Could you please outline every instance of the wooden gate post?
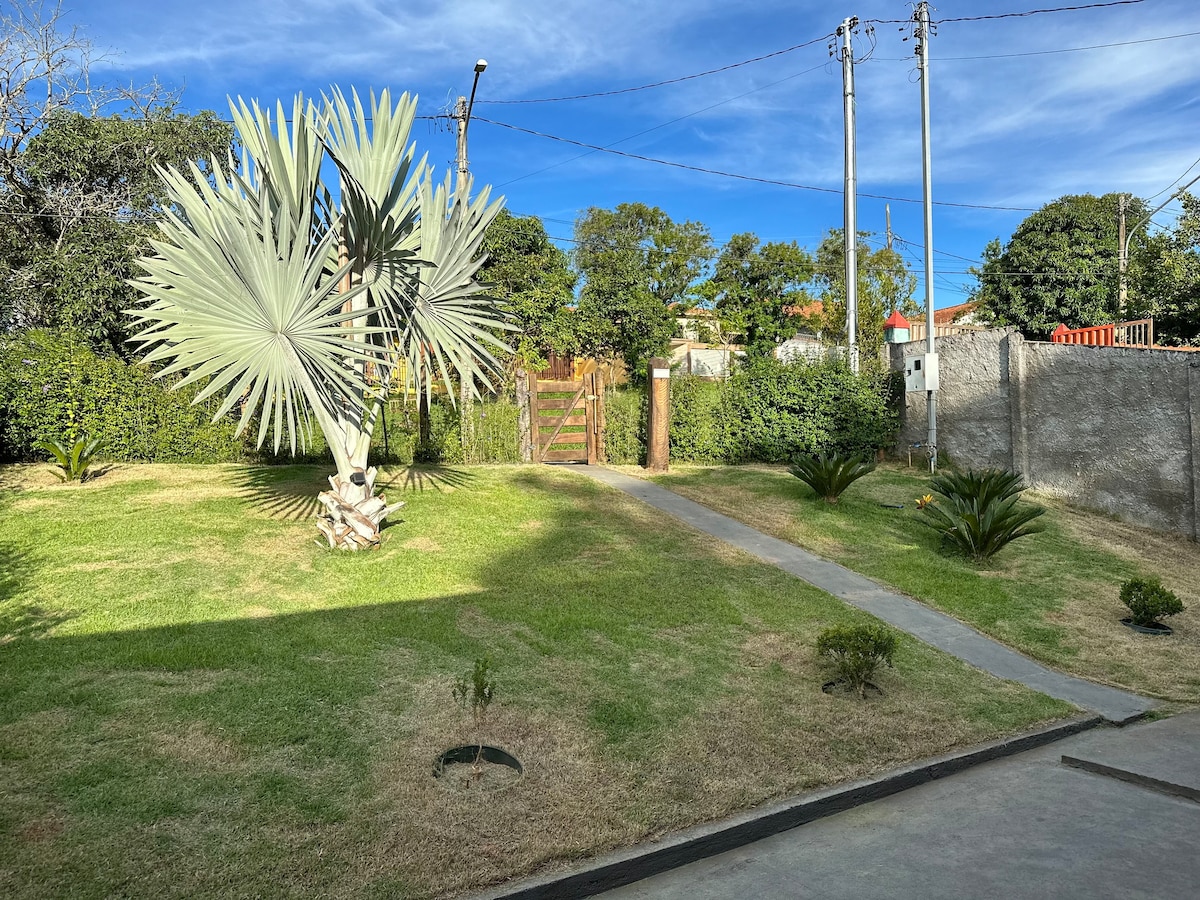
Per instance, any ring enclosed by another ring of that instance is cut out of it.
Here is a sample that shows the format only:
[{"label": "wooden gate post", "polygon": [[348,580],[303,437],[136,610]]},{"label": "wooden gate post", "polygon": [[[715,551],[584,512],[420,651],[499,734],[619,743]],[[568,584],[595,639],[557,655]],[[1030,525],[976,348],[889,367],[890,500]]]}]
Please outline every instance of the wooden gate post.
[{"label": "wooden gate post", "polygon": [[530,404],[529,375],[523,366],[516,371],[516,402],[518,409],[519,450],[521,462],[527,463],[533,461],[533,454],[534,440],[532,432],[532,418]]},{"label": "wooden gate post", "polygon": [[670,379],[670,365],[668,360],[663,358],[653,358],[649,362],[648,383],[649,407],[647,441],[647,469],[651,472],[666,472],[669,464]]}]

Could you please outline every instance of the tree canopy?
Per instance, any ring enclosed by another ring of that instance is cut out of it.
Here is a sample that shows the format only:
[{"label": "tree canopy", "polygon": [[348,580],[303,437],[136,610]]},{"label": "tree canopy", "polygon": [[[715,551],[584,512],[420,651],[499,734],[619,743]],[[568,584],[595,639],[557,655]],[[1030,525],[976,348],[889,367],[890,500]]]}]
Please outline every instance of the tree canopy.
[{"label": "tree canopy", "polygon": [[[918,313],[919,309],[913,297],[917,281],[900,254],[885,247],[872,248],[866,239],[872,236],[872,232],[859,232],[857,248],[857,329],[856,338],[862,362],[879,359],[883,345],[884,320],[895,309],[908,316]],[[845,343],[847,313],[844,256],[844,230],[832,228],[817,249],[815,280],[819,289],[820,311],[809,317],[813,325],[830,343]]]},{"label": "tree canopy", "polygon": [[640,203],[624,203],[611,210],[592,207],[576,222],[574,263],[584,281],[578,303],[583,352],[622,357],[631,375],[637,378],[647,359],[665,352],[676,329],[675,314],[695,304],[700,298],[695,289],[707,263],[715,254],[708,228],[696,222],[675,223],[663,210]]},{"label": "tree canopy", "polygon": [[797,328],[796,309],[811,302],[811,297],[805,287],[814,275],[814,261],[810,254],[794,242],[772,242],[760,245],[758,237],[753,232],[734,234],[717,258],[712,276],[702,286],[701,293],[714,304],[718,316],[743,334],[747,353],[752,356],[770,356],[779,342],[793,335]]},{"label": "tree canopy", "polygon": [[491,295],[504,302],[516,330],[511,337],[514,357],[520,364],[538,368],[544,364],[546,352],[570,354],[578,351],[581,339],[577,314],[573,307],[575,276],[566,253],[550,241],[542,221],[536,216],[516,216],[502,209],[485,233],[482,248],[487,257],[478,277]]},{"label": "tree canopy", "polygon": [[133,303],[137,292],[127,282],[138,273],[135,260],[149,249],[152,223],[169,199],[155,168],[163,165],[185,170],[195,161],[200,177],[208,177],[207,159],[227,157],[232,147],[233,127],[209,112],[186,116],[161,105],[140,118],[86,116],[78,112],[59,110],[20,148],[0,185],[0,213],[7,226],[0,241],[0,282],[4,285],[1,314],[9,327],[65,327],[88,338],[94,344],[125,353],[128,330],[120,311]]},{"label": "tree canopy", "polygon": [[[1118,227],[1120,194],[1109,193],[1099,197],[1089,194],[1064,196],[1035,211],[1022,222],[1005,245],[994,239],[984,250],[982,266],[972,271],[979,283],[972,299],[980,302],[980,315],[994,324],[1017,326],[1026,336],[1046,339],[1060,322],[1070,329],[1111,323],[1122,315],[1118,307]],[[1131,237],[1131,258],[1143,257],[1148,246],[1144,233],[1138,232]],[[1126,214],[1130,226],[1145,214],[1145,203],[1135,198]]]},{"label": "tree canopy", "polygon": [[1130,269],[1130,281],[1133,288],[1129,315],[1137,317],[1154,316],[1156,341],[1168,344],[1200,345],[1200,198],[1184,193],[1180,198],[1183,212],[1173,229],[1147,237],[1145,252],[1132,257]]}]

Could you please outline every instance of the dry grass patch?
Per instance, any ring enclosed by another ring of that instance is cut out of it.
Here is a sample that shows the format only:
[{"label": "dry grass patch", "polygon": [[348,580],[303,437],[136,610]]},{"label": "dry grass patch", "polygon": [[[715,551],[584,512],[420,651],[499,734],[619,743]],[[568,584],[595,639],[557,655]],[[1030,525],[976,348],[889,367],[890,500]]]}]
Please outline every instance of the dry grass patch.
[{"label": "dry grass patch", "polygon": [[[130,480],[43,496],[70,499],[54,510],[0,515],[0,637],[5,664],[0,667],[0,891],[14,897],[121,896],[442,896],[542,870],[788,793],[1070,714],[1065,704],[1003,684],[930,651],[904,653],[869,704],[820,694],[825,675],[810,647],[821,627],[865,620],[842,603],[577,474],[545,467],[393,472],[409,504],[379,553],[343,554],[316,550],[310,523],[277,518],[242,496],[249,485],[286,497],[316,492],[327,472],[317,468],[207,469],[214,490],[175,484],[176,466],[146,467]],[[527,768],[523,779],[499,791],[478,791],[433,780],[434,757],[451,746],[482,740],[516,754]],[[492,658],[500,691],[479,731],[450,695],[454,681],[484,655]],[[57,837],[23,843],[17,832],[59,816],[66,825]],[[0,503],[34,495],[0,492]]]},{"label": "dry grass patch", "polygon": [[[1200,702],[1200,673],[1194,663],[1200,656],[1200,545],[1179,536],[1148,530],[1032,492],[1028,498],[1047,507],[1046,532],[1016,541],[984,566],[939,553],[934,535],[917,522],[912,499],[927,490],[925,476],[887,466],[855,483],[838,509],[827,509],[781,467],[747,466],[743,467],[681,467],[657,480],[676,492],[763,531],[854,569],[945,611],[1039,659],[1092,680],[1179,702]],[[1177,633],[1166,638],[1136,634],[1118,621],[1129,614],[1118,600],[1120,583],[1135,574],[1157,575],[1183,599],[1185,612],[1168,620]],[[904,510],[884,509],[881,504],[905,504]]]}]

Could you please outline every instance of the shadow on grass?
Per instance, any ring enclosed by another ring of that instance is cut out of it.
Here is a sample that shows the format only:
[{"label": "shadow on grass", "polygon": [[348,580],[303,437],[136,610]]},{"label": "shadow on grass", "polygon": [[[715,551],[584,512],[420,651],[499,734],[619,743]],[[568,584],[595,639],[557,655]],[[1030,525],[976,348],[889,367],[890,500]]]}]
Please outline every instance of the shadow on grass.
[{"label": "shadow on grass", "polygon": [[[233,477],[241,499],[250,507],[272,518],[295,522],[311,520],[321,509],[317,494],[330,488],[328,479],[334,472],[332,465],[296,464],[283,466],[249,466],[239,469]],[[432,490],[441,492],[466,487],[477,478],[466,470],[445,466],[410,466],[404,470],[381,471],[376,484],[377,491],[410,492]]]},{"label": "shadow on grass", "polygon": [[295,522],[311,520],[321,509],[317,496],[320,492],[329,489],[328,476],[333,472],[329,466],[300,464],[281,466],[248,466],[237,470],[233,477],[242,501],[251,508],[272,518]]},{"label": "shadow on grass", "polygon": [[66,613],[46,610],[36,605],[21,602],[17,597],[29,584],[36,570],[36,563],[31,553],[6,542],[0,542],[0,646],[25,638],[43,635],[72,616]]},{"label": "shadow on grass", "polygon": [[423,492],[427,490],[443,491],[467,487],[477,479],[475,475],[467,470],[441,465],[415,465],[407,467],[402,473],[396,473],[385,481],[381,479],[378,483],[380,489],[396,489],[408,492]]}]

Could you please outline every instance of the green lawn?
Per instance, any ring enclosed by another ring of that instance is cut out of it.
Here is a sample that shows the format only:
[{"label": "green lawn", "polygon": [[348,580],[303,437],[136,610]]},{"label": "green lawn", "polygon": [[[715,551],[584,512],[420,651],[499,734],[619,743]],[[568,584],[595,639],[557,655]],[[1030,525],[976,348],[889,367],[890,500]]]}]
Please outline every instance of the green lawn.
[{"label": "green lawn", "polygon": [[[1042,496],[1026,495],[1048,507],[1044,532],[1014,541],[987,564],[976,565],[959,556],[940,552],[938,535],[920,524],[914,499],[928,492],[928,478],[916,470],[886,465],[852,485],[836,507],[817,501],[809,488],[781,467],[681,467],[654,480],[662,485],[771,534],[804,547],[943,610],[1035,658],[1082,676],[1184,704],[1200,702],[1200,546],[1186,539],[1140,528]],[[1188,610],[1168,620],[1177,633],[1167,639],[1137,635],[1118,623],[1129,612],[1118,602],[1121,581],[1137,575],[1156,575],[1178,592]]]},{"label": "green lawn", "polygon": [[[865,702],[820,692],[826,676],[812,649],[819,628],[866,618],[817,590],[671,522],[624,496],[561,469],[520,467],[396,471],[388,494],[409,502],[377,553],[338,554],[314,544],[313,499],[326,473],[316,468],[121,466],[86,485],[62,485],[37,466],[0,468],[0,894],[9,897],[431,896],[454,893],[743,809],[770,798],[846,780],[1066,715],[1069,707],[1013,684],[998,682],[912,640],[902,639],[895,668],[876,678],[884,693]],[[501,793],[464,790],[432,778],[430,765],[441,750],[480,738],[520,756],[527,776]],[[478,733],[450,698],[454,679],[486,652],[494,661],[500,688],[490,718]]]}]

